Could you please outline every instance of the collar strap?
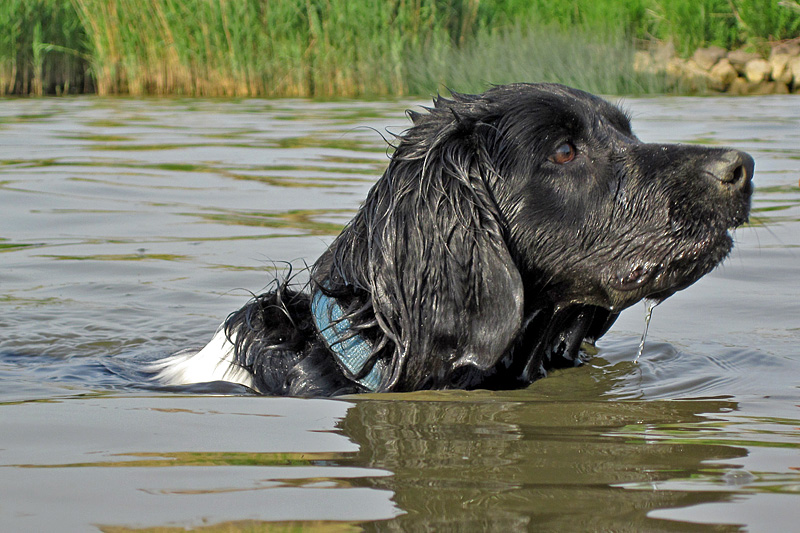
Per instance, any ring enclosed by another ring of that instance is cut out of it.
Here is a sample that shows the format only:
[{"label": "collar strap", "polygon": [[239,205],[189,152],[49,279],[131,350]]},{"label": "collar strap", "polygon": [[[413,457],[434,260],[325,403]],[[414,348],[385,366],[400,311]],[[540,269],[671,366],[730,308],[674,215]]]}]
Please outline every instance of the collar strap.
[{"label": "collar strap", "polygon": [[[372,354],[372,344],[361,335],[351,331],[351,321],[344,317],[344,312],[337,300],[326,295],[319,290],[314,293],[311,304],[311,308],[316,327],[327,346],[335,356],[339,364],[353,376],[357,375],[362,372]],[[364,377],[358,379],[350,378],[373,392],[378,389],[386,373],[386,366],[383,360],[378,360]]]}]

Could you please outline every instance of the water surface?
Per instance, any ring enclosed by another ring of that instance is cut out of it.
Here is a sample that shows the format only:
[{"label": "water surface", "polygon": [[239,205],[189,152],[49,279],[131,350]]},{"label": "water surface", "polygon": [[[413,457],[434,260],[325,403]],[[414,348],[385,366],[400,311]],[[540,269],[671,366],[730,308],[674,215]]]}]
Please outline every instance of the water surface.
[{"label": "water surface", "polygon": [[736,231],[736,249],[724,265],[692,287],[655,308],[643,354],[634,365],[645,316],[644,305],[629,309],[599,345],[599,355],[585,367],[557,372],[524,390],[509,392],[436,392],[319,400],[261,398],[238,386],[207,385],[159,389],[143,381],[140,362],[207,341],[224,317],[269,284],[276,272],[313,262],[351,216],[387,162],[386,127],[397,133],[407,126],[402,110],[420,102],[360,102],[53,99],[0,101],[0,524],[3,531],[244,530],[297,527],[311,530],[694,531],[789,531],[796,527],[800,469],[800,319],[800,100],[789,95],[751,98],[657,98],[625,100],[640,139],[656,142],[691,142],[737,147],[755,156],[757,189],[751,224]]}]

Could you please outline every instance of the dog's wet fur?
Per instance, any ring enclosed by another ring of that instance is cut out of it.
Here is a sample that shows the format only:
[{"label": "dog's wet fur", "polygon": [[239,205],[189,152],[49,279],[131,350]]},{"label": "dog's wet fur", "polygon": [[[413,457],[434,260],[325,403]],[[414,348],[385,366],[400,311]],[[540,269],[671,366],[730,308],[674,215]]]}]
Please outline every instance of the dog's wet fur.
[{"label": "dog's wet fur", "polygon": [[[606,332],[622,310],[645,298],[661,301],[712,271],[730,252],[734,244],[728,231],[748,221],[754,163],[750,155],[736,150],[689,145],[641,143],[632,132],[629,119],[617,106],[585,92],[554,84],[517,84],[495,87],[478,96],[453,93],[450,98],[438,97],[426,112],[407,112],[414,125],[397,137],[390,163],[353,219],[312,267],[310,284],[304,291],[282,281],[228,317],[215,340],[219,346],[193,354],[180,354],[159,364],[159,380],[173,383],[203,380],[189,370],[201,359],[216,362],[216,372],[207,379],[229,379],[270,395],[329,396],[370,391],[358,382],[378,360],[384,369],[376,392],[430,389],[512,389],[526,386],[545,375],[548,369],[579,364],[587,356],[584,350]],[[352,374],[320,336],[311,311],[311,294],[321,291],[342,306],[352,333],[370,344],[373,353],[362,371]]]}]

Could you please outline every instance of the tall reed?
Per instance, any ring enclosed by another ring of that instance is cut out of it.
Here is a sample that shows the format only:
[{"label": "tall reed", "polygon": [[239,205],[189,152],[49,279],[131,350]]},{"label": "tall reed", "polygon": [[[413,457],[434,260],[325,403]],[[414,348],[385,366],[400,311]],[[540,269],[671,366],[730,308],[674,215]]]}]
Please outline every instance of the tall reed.
[{"label": "tall reed", "polygon": [[85,38],[84,31],[69,0],[1,0],[0,5],[0,94],[33,94],[92,91],[91,79],[87,76],[87,62],[81,46]]},{"label": "tall reed", "polygon": [[88,29],[88,46],[99,93],[158,94],[324,96],[366,94],[404,94],[405,90],[403,59],[407,50],[447,31],[439,25],[447,19],[438,12],[438,3],[418,1],[410,8],[404,0],[331,1],[289,0],[270,2],[258,0],[73,0],[84,26]]}]

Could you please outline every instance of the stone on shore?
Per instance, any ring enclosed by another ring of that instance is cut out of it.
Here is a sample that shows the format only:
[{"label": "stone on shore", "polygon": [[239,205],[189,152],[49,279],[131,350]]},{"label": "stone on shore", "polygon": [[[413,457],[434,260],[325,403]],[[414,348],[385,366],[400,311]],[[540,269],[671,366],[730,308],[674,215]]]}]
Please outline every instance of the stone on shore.
[{"label": "stone on shore", "polygon": [[726,91],[735,80],[738,79],[738,72],[727,58],[721,58],[716,64],[712,66],[709,72],[709,83],[712,89],[719,91]]},{"label": "stone on shore", "polygon": [[693,92],[715,91],[736,94],[784,94],[792,92],[800,93],[800,38],[782,42],[771,47],[766,57],[743,49],[728,51],[716,46],[696,50],[690,59],[682,59],[676,55],[674,46],[670,43],[652,43],[646,51],[640,50],[634,55],[634,67],[636,71],[654,74],[665,74],[669,78]]},{"label": "stone on shore", "polygon": [[696,50],[691,59],[695,61],[698,66],[705,71],[710,71],[714,65],[727,55],[727,50],[717,46],[712,46],[707,48],[701,48]]},{"label": "stone on shore", "polygon": [[747,63],[752,60],[762,58],[758,53],[748,52],[742,49],[737,50],[734,50],[728,53],[727,58],[737,71],[739,74],[744,75],[744,68]]},{"label": "stone on shore", "polygon": [[800,56],[791,59],[787,65],[787,69],[791,72],[793,79],[793,85],[796,91],[800,90]]},{"label": "stone on shore", "polygon": [[769,60],[772,68],[771,73],[771,78],[776,81],[788,84],[792,82],[792,73],[787,67],[789,62],[792,58],[792,56],[787,54],[772,54]]},{"label": "stone on shore", "polygon": [[780,54],[792,56],[800,56],[800,42],[796,41],[789,41],[780,43],[774,46],[771,51],[771,55],[775,55]]},{"label": "stone on shore", "polygon": [[772,70],[772,65],[767,60],[758,58],[748,61],[744,68],[745,77],[749,83],[762,83],[768,79]]}]

